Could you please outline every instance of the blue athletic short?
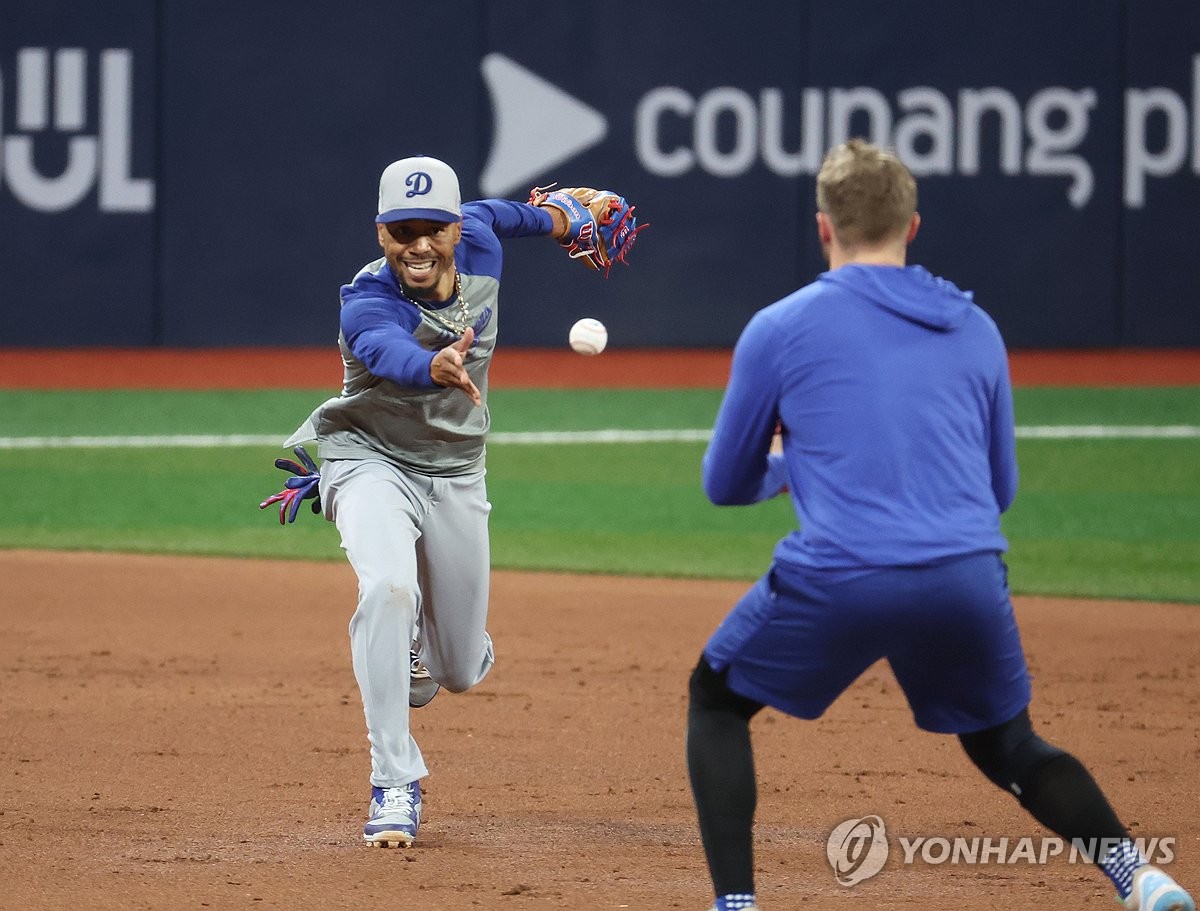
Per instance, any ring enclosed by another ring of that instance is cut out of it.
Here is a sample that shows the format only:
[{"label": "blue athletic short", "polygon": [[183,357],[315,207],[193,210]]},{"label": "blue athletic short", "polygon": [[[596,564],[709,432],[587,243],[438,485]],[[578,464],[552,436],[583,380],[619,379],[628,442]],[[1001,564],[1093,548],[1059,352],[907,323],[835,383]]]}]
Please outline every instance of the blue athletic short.
[{"label": "blue athletic short", "polygon": [[775,565],[741,599],[710,638],[704,651],[708,663],[719,672],[729,668],[727,682],[734,692],[800,718],[815,719],[874,662],[886,658],[906,696],[918,727],[932,732],[962,734],[981,730],[1006,722],[1028,705],[1031,695],[1029,675],[1008,592],[1005,565],[999,553],[973,554],[928,566],[878,569],[853,576]]}]

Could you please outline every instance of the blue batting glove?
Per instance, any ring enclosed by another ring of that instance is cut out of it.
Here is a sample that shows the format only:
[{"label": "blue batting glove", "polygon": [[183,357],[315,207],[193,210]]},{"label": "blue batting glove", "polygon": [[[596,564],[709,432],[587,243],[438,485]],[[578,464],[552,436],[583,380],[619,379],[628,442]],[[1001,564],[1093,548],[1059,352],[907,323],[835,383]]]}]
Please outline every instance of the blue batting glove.
[{"label": "blue batting glove", "polygon": [[273,495],[258,505],[261,510],[277,502],[280,503],[280,524],[294,522],[302,500],[313,499],[312,510],[314,514],[321,514],[321,505],[319,491],[319,484],[321,477],[316,464],[303,446],[297,446],[293,450],[301,462],[281,458],[274,461],[276,467],[293,473],[297,477],[289,478],[285,483],[285,489]]}]

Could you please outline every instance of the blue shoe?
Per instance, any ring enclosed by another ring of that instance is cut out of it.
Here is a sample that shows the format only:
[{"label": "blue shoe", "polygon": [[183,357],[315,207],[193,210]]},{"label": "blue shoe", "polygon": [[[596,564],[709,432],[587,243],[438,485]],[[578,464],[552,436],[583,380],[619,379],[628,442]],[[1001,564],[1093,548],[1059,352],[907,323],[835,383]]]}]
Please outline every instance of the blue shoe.
[{"label": "blue shoe", "polygon": [[428,704],[440,690],[440,685],[433,680],[429,672],[415,651],[410,651],[410,691],[409,704],[411,708],[419,708]]},{"label": "blue shoe", "polygon": [[420,823],[422,802],[419,782],[415,781],[402,786],[387,788],[372,787],[372,798],[369,809],[370,817],[364,828],[364,840],[377,847],[410,847],[415,839]]},{"label": "blue shoe", "polygon": [[1160,869],[1148,864],[1140,867],[1134,874],[1131,894],[1125,901],[1125,907],[1131,911],[1196,911],[1196,906],[1193,900],[1173,879]]}]

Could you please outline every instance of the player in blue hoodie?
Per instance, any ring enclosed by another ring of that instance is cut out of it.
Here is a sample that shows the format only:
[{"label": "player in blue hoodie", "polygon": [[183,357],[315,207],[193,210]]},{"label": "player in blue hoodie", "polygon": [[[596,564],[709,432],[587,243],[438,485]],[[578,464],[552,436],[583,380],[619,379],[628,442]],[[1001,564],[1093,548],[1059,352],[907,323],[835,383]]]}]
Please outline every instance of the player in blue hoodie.
[{"label": "player in blue hoodie", "polygon": [[1030,726],[1030,681],[1007,587],[1001,517],[1018,489],[1013,410],[1005,347],[995,324],[965,291],[905,260],[920,223],[914,177],[895,155],[857,139],[830,150],[817,177],[817,232],[831,268],[811,284],[754,314],[735,347],[730,380],[703,463],[704,490],[717,505],[749,504],[789,491],[800,526],[778,543],[770,570],[748,591],[710,638],[690,682],[687,761],[718,911],[756,908],[752,842],[756,784],[748,722],[765,704],[799,718],[816,719],[867,667],[887,659],[921,729],[958,736],[968,756],[992,782],[1013,794],[1039,822],[1065,839],[1078,839],[1113,882],[1126,907],[1140,911],[1195,911],[1191,897],[1142,855],[1089,773],[1076,758],[1039,737]]}]

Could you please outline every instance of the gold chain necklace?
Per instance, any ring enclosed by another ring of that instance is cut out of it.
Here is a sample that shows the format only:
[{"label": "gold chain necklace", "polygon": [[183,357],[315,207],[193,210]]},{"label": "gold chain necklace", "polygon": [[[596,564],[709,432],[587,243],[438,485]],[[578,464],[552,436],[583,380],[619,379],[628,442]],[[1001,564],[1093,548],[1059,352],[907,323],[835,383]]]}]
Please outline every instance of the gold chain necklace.
[{"label": "gold chain necklace", "polygon": [[402,285],[402,293],[418,306],[419,310],[457,335],[461,336],[471,324],[469,317],[469,308],[463,294],[460,276],[456,269],[455,276],[455,288],[459,313],[455,319],[449,319],[439,310],[430,307],[420,299],[404,293]]}]

